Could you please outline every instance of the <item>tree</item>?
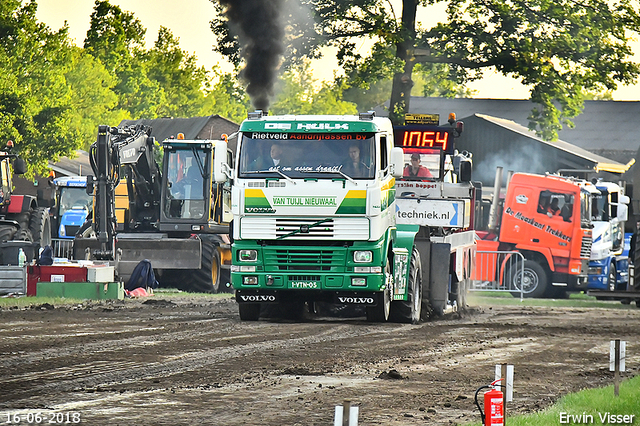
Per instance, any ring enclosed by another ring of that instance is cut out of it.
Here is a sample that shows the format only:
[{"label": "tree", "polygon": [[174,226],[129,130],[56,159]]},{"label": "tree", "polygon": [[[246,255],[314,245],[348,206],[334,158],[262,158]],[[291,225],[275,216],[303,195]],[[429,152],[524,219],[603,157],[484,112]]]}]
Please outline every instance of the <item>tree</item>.
[{"label": "tree", "polygon": [[144,36],[146,31],[139,20],[132,13],[123,11],[117,6],[111,5],[108,0],[96,0],[93,13],[91,15],[91,24],[84,42],[84,47],[87,52],[102,62],[108,71],[116,76],[118,80],[114,90],[118,96],[118,108],[127,111],[131,118],[155,118],[160,115],[162,106],[166,104],[165,94],[158,82],[149,78],[144,48]]},{"label": "tree", "polygon": [[73,153],[81,144],[77,130],[72,124],[76,117],[73,105],[73,92],[66,79],[73,53],[65,26],[57,32],[52,32],[48,27],[36,20],[36,3],[32,2],[22,5],[19,0],[6,0],[0,3],[0,131],[2,147],[10,139],[14,141],[17,151],[26,160],[30,176],[35,172],[44,172],[49,160]]},{"label": "tree", "polygon": [[197,67],[197,56],[188,54],[179,47],[179,40],[165,27],[161,26],[153,49],[149,50],[144,56],[147,63],[148,77],[157,83],[163,89],[166,99],[166,103],[160,106],[158,112],[160,116],[187,117],[206,115],[205,107],[205,94],[203,90],[208,90],[210,83],[210,79],[204,67]]},{"label": "tree", "polygon": [[316,82],[312,77],[309,62],[304,61],[286,72],[279,80],[276,86],[278,88],[275,100],[269,111],[274,114],[353,114],[357,113],[356,105],[342,100],[342,91],[345,87],[331,85],[324,83],[320,89],[316,89]]},{"label": "tree", "polygon": [[118,97],[112,90],[117,82],[116,77],[108,72],[102,63],[80,48],[73,47],[68,69],[65,75],[67,83],[73,94],[70,104],[73,114],[70,125],[72,131],[82,143],[82,148],[86,150],[95,141],[98,124],[109,124],[118,123],[127,117],[125,110],[117,109]]},{"label": "tree", "polygon": [[247,113],[251,108],[251,102],[243,87],[241,87],[234,73],[223,73],[217,66],[213,71],[215,82],[207,93],[205,99],[205,110],[210,114],[217,114],[227,118],[237,123],[239,123],[247,117]]},{"label": "tree", "polygon": [[[549,140],[556,138],[558,130],[580,112],[582,104],[581,92],[613,90],[620,83],[632,83],[640,71],[639,66],[631,61],[628,34],[638,33],[640,26],[637,5],[633,0],[556,0],[446,0],[446,19],[432,28],[422,28],[416,25],[419,8],[427,8],[437,4],[437,0],[402,0],[400,12],[396,7],[398,3],[385,0],[302,0],[302,4],[308,7],[315,20],[315,25],[302,25],[301,14],[291,13],[282,17],[284,27],[288,29],[286,58],[318,56],[321,48],[327,46],[337,46],[339,63],[347,72],[364,69],[372,78],[393,74],[393,85],[390,104],[390,116],[396,122],[400,122],[404,113],[408,111],[416,64],[446,64],[451,77],[459,85],[481,77],[483,69],[492,68],[504,75],[513,77],[531,87],[531,100],[537,104],[530,116],[530,127]],[[212,21],[212,28],[218,39],[217,50],[239,64],[238,43],[226,22],[223,14]],[[364,57],[359,49],[365,39],[372,43],[371,55]],[[284,10],[290,10],[294,0],[285,0]],[[396,47],[393,57],[386,52],[388,46]]]}]

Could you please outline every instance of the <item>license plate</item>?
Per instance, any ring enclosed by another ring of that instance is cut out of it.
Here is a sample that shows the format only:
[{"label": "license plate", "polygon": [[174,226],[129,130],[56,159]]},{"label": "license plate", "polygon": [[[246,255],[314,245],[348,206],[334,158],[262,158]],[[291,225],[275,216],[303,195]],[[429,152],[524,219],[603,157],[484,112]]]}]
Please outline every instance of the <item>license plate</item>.
[{"label": "license plate", "polygon": [[319,289],[321,284],[319,281],[290,281],[289,284],[289,288],[294,289]]}]

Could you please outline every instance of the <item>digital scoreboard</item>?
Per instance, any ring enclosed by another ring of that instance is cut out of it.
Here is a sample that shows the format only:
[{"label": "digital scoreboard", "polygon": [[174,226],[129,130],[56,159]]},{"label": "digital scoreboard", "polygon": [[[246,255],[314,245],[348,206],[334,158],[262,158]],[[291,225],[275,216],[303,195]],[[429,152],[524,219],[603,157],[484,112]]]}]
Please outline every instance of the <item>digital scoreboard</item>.
[{"label": "digital scoreboard", "polygon": [[454,150],[454,145],[453,141],[454,137],[453,133],[454,129],[450,127],[446,127],[426,125],[410,125],[408,126],[398,126],[394,127],[394,146],[404,148],[410,148],[411,150],[430,149],[428,150],[438,149],[447,154],[453,154]]}]

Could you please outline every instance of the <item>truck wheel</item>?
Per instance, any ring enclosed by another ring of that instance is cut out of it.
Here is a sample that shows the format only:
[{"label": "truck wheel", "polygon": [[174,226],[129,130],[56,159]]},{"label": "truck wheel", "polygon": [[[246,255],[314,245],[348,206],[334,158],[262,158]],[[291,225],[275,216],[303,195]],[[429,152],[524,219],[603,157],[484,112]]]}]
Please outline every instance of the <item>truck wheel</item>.
[{"label": "truck wheel", "polygon": [[617,272],[616,268],[615,263],[611,262],[610,264],[608,278],[607,287],[608,291],[612,291],[610,292],[616,291],[617,283]]},{"label": "truck wheel", "polygon": [[376,306],[366,307],[366,317],[368,322],[386,322],[389,318],[392,297],[391,296],[391,276],[390,261],[387,261],[387,264],[385,268],[385,276],[386,286],[381,295]]},{"label": "truck wheel", "polygon": [[257,321],[260,316],[260,304],[242,303],[238,305],[239,307],[239,315],[241,320],[246,321]]},{"label": "truck wheel", "polygon": [[544,296],[548,285],[548,277],[543,267],[535,261],[529,260],[524,260],[522,275],[520,277],[521,265],[520,261],[516,263],[517,266],[512,267],[507,270],[507,278],[511,292],[514,297],[519,297],[521,287],[523,290],[523,296],[527,298],[539,298]]},{"label": "truck wheel", "polygon": [[409,295],[408,300],[394,301],[391,303],[390,320],[396,322],[417,324],[421,321],[422,307],[422,290],[420,256],[415,246],[412,252],[409,274]]},{"label": "truck wheel", "polygon": [[34,243],[39,243],[40,247],[51,246],[51,228],[49,212],[46,208],[38,208],[32,212],[29,223],[29,230],[31,234]]},{"label": "truck wheel", "polygon": [[201,234],[200,236],[202,245],[201,268],[188,274],[188,278],[185,280],[185,284],[183,288],[187,291],[193,292],[216,293],[220,288],[220,260],[219,253],[217,249],[217,236],[213,235]]}]

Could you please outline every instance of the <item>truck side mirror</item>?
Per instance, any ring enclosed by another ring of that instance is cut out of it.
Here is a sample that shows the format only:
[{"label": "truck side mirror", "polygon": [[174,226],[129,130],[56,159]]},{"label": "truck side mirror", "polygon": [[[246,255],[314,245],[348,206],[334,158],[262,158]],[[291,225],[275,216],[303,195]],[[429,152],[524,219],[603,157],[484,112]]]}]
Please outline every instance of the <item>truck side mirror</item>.
[{"label": "truck side mirror", "polygon": [[402,148],[398,147],[394,147],[391,151],[391,164],[390,162],[392,176],[397,177],[402,177],[403,173],[404,163],[404,154]]},{"label": "truck side mirror", "polygon": [[27,171],[26,163],[23,159],[19,157],[15,159],[13,164],[14,174],[19,174],[17,175],[25,174]]},{"label": "truck side mirror", "polygon": [[226,141],[221,140],[215,142],[214,155],[214,179],[216,183],[224,183],[230,176],[229,170],[229,166],[226,162],[227,156],[227,145]]},{"label": "truck side mirror", "polygon": [[459,181],[462,182],[469,182],[471,181],[472,173],[472,162],[467,160],[461,160],[459,166]]}]

